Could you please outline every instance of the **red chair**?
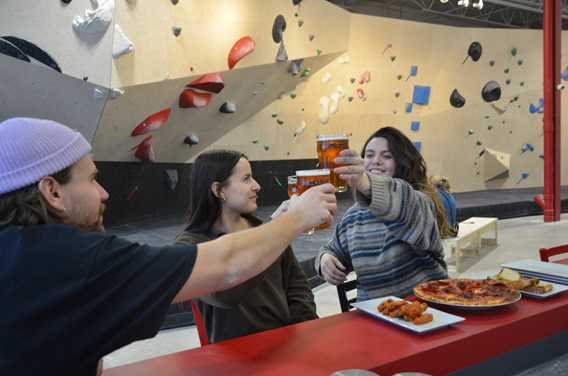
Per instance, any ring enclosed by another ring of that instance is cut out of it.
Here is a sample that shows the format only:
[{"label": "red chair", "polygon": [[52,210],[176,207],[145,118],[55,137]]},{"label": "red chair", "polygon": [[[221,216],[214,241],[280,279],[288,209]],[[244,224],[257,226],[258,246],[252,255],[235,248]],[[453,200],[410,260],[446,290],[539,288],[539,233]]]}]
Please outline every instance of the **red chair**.
[{"label": "red chair", "polygon": [[[549,248],[542,248],[539,250],[540,256],[541,261],[549,262],[550,257],[562,254],[567,254],[568,256],[568,245],[560,245],[562,246],[558,246]],[[568,259],[560,259],[562,260],[557,260],[551,262],[557,262],[559,263],[568,264]]]},{"label": "red chair", "polygon": [[209,344],[209,343],[206,331],[204,325],[202,316],[196,303],[192,299],[191,304],[192,312],[194,319],[195,324],[198,331],[198,334],[201,346],[204,346]]}]

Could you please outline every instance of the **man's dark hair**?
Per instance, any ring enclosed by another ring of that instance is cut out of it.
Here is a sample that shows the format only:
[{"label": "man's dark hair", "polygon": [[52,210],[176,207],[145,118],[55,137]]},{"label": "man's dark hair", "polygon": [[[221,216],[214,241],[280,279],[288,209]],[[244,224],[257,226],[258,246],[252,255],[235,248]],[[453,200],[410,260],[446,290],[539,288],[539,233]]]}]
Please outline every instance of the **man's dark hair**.
[{"label": "man's dark hair", "polygon": [[[23,188],[0,196],[0,231],[9,226],[26,226],[43,224],[58,223],[60,218],[50,212],[47,204],[40,191],[37,182]],[[68,183],[71,179],[71,166],[51,176],[59,183],[63,185]]]}]

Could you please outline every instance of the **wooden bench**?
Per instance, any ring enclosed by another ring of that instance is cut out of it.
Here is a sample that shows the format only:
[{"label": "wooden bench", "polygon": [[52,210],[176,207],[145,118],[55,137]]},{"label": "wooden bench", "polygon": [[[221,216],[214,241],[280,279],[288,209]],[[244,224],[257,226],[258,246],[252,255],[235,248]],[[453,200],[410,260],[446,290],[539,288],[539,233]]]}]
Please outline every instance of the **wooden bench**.
[{"label": "wooden bench", "polygon": [[498,218],[488,217],[472,217],[459,223],[459,228],[458,235],[453,238],[444,239],[444,250],[450,250],[451,255],[454,255],[456,262],[456,272],[461,273],[461,259],[463,256],[463,250],[469,243],[474,243],[476,253],[479,254],[482,243],[482,236],[488,232],[494,231],[494,239],[483,239],[488,244],[494,245],[498,244],[498,231],[497,222]]}]

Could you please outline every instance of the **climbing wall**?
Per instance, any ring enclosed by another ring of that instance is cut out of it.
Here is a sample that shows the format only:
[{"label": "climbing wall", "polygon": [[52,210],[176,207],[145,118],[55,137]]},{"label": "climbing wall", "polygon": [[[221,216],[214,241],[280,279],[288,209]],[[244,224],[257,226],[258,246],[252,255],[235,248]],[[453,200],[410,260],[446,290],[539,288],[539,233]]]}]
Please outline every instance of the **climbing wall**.
[{"label": "climbing wall", "polygon": [[93,143],[96,161],[184,162],[275,100],[284,95],[347,49],[350,14],[323,0],[305,2],[294,0],[215,0],[199,2],[184,0],[137,1],[133,0],[83,0],[43,2],[39,5],[30,0],[3,0],[0,18],[0,119],[19,115],[52,118],[79,130]]},{"label": "climbing wall", "polygon": [[[449,177],[453,190],[462,191],[539,186],[543,185],[542,72],[542,33],[537,30],[500,30],[449,27],[352,14],[349,50],[297,87],[295,99],[285,97],[276,101],[216,142],[213,147],[238,146],[257,159],[316,158],[315,139],[317,134],[345,133],[351,135],[350,145],[358,150],[369,135],[381,126],[395,126],[404,132],[422,153],[428,164],[430,174],[440,174]],[[338,111],[322,117],[322,102],[331,107],[333,95],[340,87]],[[263,138],[254,145],[235,145],[234,140],[243,140],[259,132]],[[563,160],[568,162],[568,134],[564,131],[562,137]],[[301,137],[295,137],[300,124],[307,124]],[[568,184],[568,169],[563,169],[562,184]],[[274,113],[285,123],[278,125],[271,119]],[[565,110],[561,120],[566,128],[568,114]],[[568,44],[563,44],[563,56],[568,55]],[[563,74],[563,80],[568,80],[568,69]],[[268,152],[263,145],[271,147]]]},{"label": "climbing wall", "polygon": [[[173,2],[164,0],[153,2],[116,2],[116,23],[119,27],[124,48],[115,50],[115,57],[112,62],[112,87],[121,90],[122,94],[107,103],[101,121],[101,127],[95,140],[95,154],[98,160],[185,162],[281,96],[292,91],[312,74],[346,51],[349,31],[349,13],[324,1],[313,1],[296,5],[291,1],[209,1],[205,2],[185,1]],[[328,25],[321,20],[320,15],[337,26],[332,32],[324,33]],[[315,33],[327,34],[315,43]],[[245,140],[236,140],[233,144],[243,143]],[[247,140],[258,135],[247,135]],[[320,46],[325,52],[317,51]]]}]

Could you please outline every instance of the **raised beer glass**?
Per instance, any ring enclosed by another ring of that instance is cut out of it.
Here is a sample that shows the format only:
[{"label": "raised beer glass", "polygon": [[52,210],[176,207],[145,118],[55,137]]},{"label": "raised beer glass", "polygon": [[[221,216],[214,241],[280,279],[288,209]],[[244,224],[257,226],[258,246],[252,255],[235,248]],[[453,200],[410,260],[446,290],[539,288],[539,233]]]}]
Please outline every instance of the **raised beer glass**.
[{"label": "raised beer glass", "polygon": [[293,194],[298,194],[297,181],[297,177],[296,175],[292,175],[287,177],[287,181],[288,185],[287,188],[288,192],[288,196],[291,198]]},{"label": "raised beer glass", "polygon": [[[312,187],[330,182],[330,173],[329,169],[317,169],[315,170],[302,170],[296,171],[297,181],[297,194],[300,195],[305,191]],[[329,226],[326,222],[316,227],[319,229],[324,229]],[[315,227],[303,234],[312,235],[315,231]]]},{"label": "raised beer glass", "polygon": [[347,191],[348,187],[345,181],[340,178],[333,170],[336,167],[340,167],[341,165],[335,163],[334,160],[343,149],[349,149],[348,136],[344,135],[321,135],[317,137],[317,151],[320,169],[330,169],[330,182],[336,187],[338,192],[343,192]]}]

